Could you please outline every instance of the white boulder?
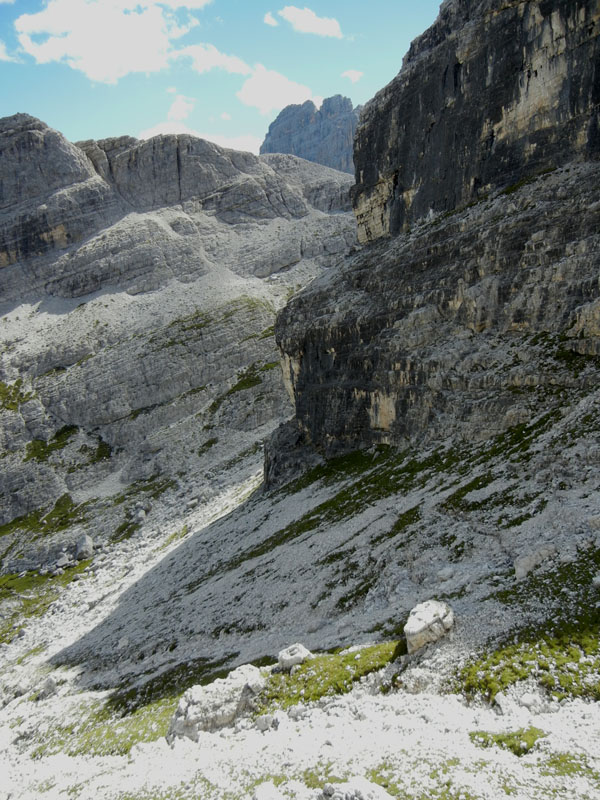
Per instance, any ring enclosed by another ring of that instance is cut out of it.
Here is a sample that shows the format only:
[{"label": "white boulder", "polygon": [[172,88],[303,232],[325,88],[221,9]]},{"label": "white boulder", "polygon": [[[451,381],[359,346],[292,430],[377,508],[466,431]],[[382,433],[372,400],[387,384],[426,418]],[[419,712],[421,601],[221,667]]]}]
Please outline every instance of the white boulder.
[{"label": "white boulder", "polygon": [[279,666],[284,670],[288,670],[297,665],[301,664],[314,656],[303,644],[296,643],[279,652],[278,657]]},{"label": "white boulder", "polygon": [[434,600],[429,600],[414,607],[411,611],[404,629],[407,642],[407,649],[410,654],[425,646],[438,640],[450,631],[454,624],[454,613],[447,603]]},{"label": "white boulder", "polygon": [[196,685],[186,691],[180,701],[171,722],[167,737],[170,742],[177,736],[189,738],[197,742],[199,731],[214,731],[232,724],[247,711],[253,710],[255,698],[265,685],[266,679],[257,668],[251,665],[244,665],[231,672],[225,679],[218,679],[206,686]]}]

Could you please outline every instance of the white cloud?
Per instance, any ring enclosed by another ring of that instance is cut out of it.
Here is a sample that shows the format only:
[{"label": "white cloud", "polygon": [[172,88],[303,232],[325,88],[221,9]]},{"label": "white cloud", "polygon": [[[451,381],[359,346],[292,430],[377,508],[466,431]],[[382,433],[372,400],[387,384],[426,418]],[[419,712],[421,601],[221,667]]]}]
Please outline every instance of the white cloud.
[{"label": "white cloud", "polygon": [[6,49],[6,46],[4,42],[0,40],[0,61],[9,62],[15,61],[16,59],[9,55]]},{"label": "white cloud", "polygon": [[264,23],[268,25],[273,27],[277,27],[279,25],[278,21],[274,18],[271,12],[270,11],[265,14],[264,19]]},{"label": "white cloud", "polygon": [[82,72],[93,81],[113,83],[131,72],[155,72],[167,67],[173,52],[173,41],[186,33],[199,22],[188,14],[186,22],[181,24],[174,12],[196,10],[207,5],[212,0],[50,0],[41,11],[31,14],[23,14],[16,19],[15,27],[22,49],[39,63],[62,62]]},{"label": "white cloud", "polygon": [[341,72],[341,77],[348,78],[352,83],[356,83],[360,80],[364,73],[360,71],[356,70],[348,70],[342,73]]},{"label": "white cloud", "polygon": [[253,135],[230,136],[222,134],[202,133],[190,128],[182,122],[174,121],[164,121],[139,133],[137,138],[144,139],[148,139],[161,134],[186,134],[207,140],[215,143],[222,147],[238,150],[248,151],[258,155],[262,139]]},{"label": "white cloud", "polygon": [[177,92],[177,91],[176,87],[169,87],[166,89],[167,93],[173,94],[176,94]]},{"label": "white cloud", "polygon": [[222,112],[220,116],[221,118],[222,119],[228,121],[232,118],[230,114],[226,112]]},{"label": "white cloud", "polygon": [[311,90],[306,86],[293,82],[280,73],[267,69],[261,64],[256,64],[251,76],[244,83],[241,89],[236,93],[238,98],[246,105],[257,108],[264,115],[268,114],[274,110],[279,110],[289,104],[299,104],[311,99],[319,106],[323,98],[313,96]]},{"label": "white cloud", "polygon": [[238,57],[224,54],[211,44],[203,44],[192,45],[181,49],[175,54],[178,57],[188,57],[192,59],[192,65],[195,70],[200,73],[206,72],[218,67],[230,73],[246,75],[250,74],[252,71],[251,67]]},{"label": "white cloud", "polygon": [[6,4],[10,4],[14,3],[14,0],[0,0],[0,4],[4,3]]},{"label": "white cloud", "polygon": [[167,117],[169,121],[182,121],[186,119],[192,111],[194,107],[195,101],[193,98],[188,98],[183,95],[177,95],[168,112]]},{"label": "white cloud", "polygon": [[294,6],[287,6],[277,12],[281,17],[291,24],[294,29],[298,32],[315,34],[321,36],[339,38],[344,38],[338,21],[333,18],[318,17],[316,13],[307,7],[301,9]]}]

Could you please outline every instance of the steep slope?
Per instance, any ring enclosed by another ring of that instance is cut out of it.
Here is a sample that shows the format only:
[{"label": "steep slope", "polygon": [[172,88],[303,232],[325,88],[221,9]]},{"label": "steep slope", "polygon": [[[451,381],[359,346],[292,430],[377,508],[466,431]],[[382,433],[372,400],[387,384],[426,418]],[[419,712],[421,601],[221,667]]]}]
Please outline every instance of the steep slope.
[{"label": "steep slope", "polygon": [[312,100],[307,101],[301,105],[290,105],[284,108],[270,126],[260,150],[261,154],[272,153],[288,153],[345,172],[354,173],[353,158],[353,142],[359,116],[360,107],[353,109],[351,99],[337,95],[324,100],[318,111]]},{"label": "steep slope", "polygon": [[[190,136],[166,136],[141,143],[128,137],[74,145],[36,119],[22,114],[0,121],[1,212],[0,217],[0,295],[2,299],[0,438],[3,468],[0,477],[0,527],[4,571],[54,566],[64,549],[71,558],[76,537],[88,531],[99,544],[131,535],[157,505],[175,495],[194,503],[261,465],[261,439],[290,412],[273,337],[274,314],[289,295],[323,269],[336,264],[355,239],[355,224],[348,210],[350,177],[323,167],[317,175],[311,165],[292,156],[257,156],[225,150]],[[216,481],[212,468],[230,463],[229,475]]]},{"label": "steep slope", "polygon": [[[197,499],[198,476],[176,475],[181,487],[145,517],[148,497],[162,486],[139,484],[112,498],[112,509],[144,491],[133,533],[56,577],[23,572],[0,581],[8,622],[2,654],[1,769],[14,796],[28,798],[47,791],[102,798],[230,798],[323,800],[327,797],[496,800],[509,794],[519,800],[597,796],[600,785],[599,715],[600,673],[598,589],[600,578],[598,163],[586,157],[584,129],[543,175],[532,175],[529,148],[510,179],[469,208],[452,205],[432,219],[416,215],[409,231],[370,243],[294,297],[275,323],[297,416],[270,441],[265,462],[271,491],[253,492],[263,477],[209,450],[211,479],[224,491]],[[292,705],[257,719],[248,705],[235,725],[167,746],[169,720],[187,687],[208,682],[244,661],[271,665],[279,648],[300,640],[313,650],[399,639],[409,609],[432,596],[452,604],[457,628],[438,644],[406,657],[388,643],[389,667],[352,683],[364,655],[361,649],[332,653],[339,672],[322,681],[317,661],[305,668],[320,685],[308,703],[299,689]],[[423,82],[432,79],[425,67],[440,49],[477,31],[472,48],[486,47],[502,65],[502,42],[523,41],[522,26],[541,19],[537,47],[560,51],[561,21],[577,13],[572,37],[595,36],[595,6],[585,2],[444,2],[439,23],[420,40]],[[250,313],[240,304],[199,319],[195,292],[214,298],[216,271],[179,290],[175,281],[160,292],[117,297],[129,320],[169,311],[170,296],[190,315],[142,340],[118,338],[119,360],[131,369],[131,352],[139,355],[144,376],[180,374],[160,352],[192,350],[194,366],[208,356],[195,337],[210,336],[218,359],[227,362],[245,342],[231,321]],[[229,443],[246,412],[251,442],[259,438],[252,419],[264,373],[268,330],[251,336],[254,369],[226,380],[208,409],[195,410],[204,426],[221,413]],[[267,164],[294,190],[330,209],[330,192],[289,157],[269,155]],[[4,389],[6,412],[27,414],[33,403],[27,381]],[[148,463],[165,458],[155,447],[170,442],[171,419],[164,429],[145,427]],[[571,130],[570,78],[547,101]],[[24,306],[9,315],[16,350],[37,318],[20,320]],[[67,320],[71,332],[79,314],[94,316],[111,295],[100,293]],[[143,407],[127,425],[151,423],[174,412]],[[108,353],[77,365],[97,384]],[[45,444],[54,460],[68,430]],[[456,150],[451,145],[436,164],[451,168]],[[586,61],[576,80],[587,81],[596,64]],[[231,272],[221,290],[230,304]],[[189,442],[195,429],[191,419],[182,437]],[[383,173],[388,156],[382,151],[376,168]],[[411,104],[416,84],[399,102]],[[593,104],[580,112],[590,120],[595,112]],[[135,380],[129,390],[142,403]],[[478,137],[469,143],[476,161]],[[422,175],[433,166],[422,158]]]}]

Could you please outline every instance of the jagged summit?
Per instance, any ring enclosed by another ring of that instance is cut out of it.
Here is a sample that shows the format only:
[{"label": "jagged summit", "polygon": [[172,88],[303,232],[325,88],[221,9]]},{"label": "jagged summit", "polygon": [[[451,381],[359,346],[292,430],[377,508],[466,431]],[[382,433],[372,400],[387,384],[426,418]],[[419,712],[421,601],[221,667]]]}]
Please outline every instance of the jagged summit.
[{"label": "jagged summit", "polygon": [[353,108],[351,99],[338,95],[324,100],[319,110],[310,99],[302,104],[294,104],[286,106],[271,124],[259,153],[290,153],[305,159],[345,172],[354,173],[352,154],[353,140],[361,107]]}]

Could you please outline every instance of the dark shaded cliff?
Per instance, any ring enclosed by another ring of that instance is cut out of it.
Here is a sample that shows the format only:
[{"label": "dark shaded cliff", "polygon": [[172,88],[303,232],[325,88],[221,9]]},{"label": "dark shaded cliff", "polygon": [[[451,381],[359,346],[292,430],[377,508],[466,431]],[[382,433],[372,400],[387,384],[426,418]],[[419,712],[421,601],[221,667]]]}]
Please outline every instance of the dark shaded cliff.
[{"label": "dark shaded cliff", "polygon": [[359,115],[359,108],[353,109],[351,99],[336,95],[324,100],[319,111],[311,100],[301,105],[290,105],[283,109],[271,125],[260,149],[260,154],[273,153],[288,153],[341,171],[353,173],[353,141]]},{"label": "dark shaded cliff", "polygon": [[596,0],[501,0],[455,0],[443,3],[436,23],[412,44],[399,75],[363,108],[355,145],[356,185],[353,193],[361,242],[406,230],[414,221],[466,205],[516,181],[576,159],[596,159],[600,153],[598,106],[600,99],[599,37],[600,5]]},{"label": "dark shaded cliff", "polygon": [[445,2],[438,22],[413,45],[401,74],[366,106],[356,140],[357,185],[353,191],[360,236],[373,241],[349,259],[341,270],[313,282],[281,312],[275,331],[284,355],[286,378],[295,402],[296,419],[269,449],[266,474],[273,480],[285,469],[284,442],[308,443],[323,455],[378,443],[426,446],[453,438],[480,441],[560,409],[598,391],[600,377],[600,165],[597,160],[598,76],[597,57],[600,4],[586,0],[515,2]]}]

